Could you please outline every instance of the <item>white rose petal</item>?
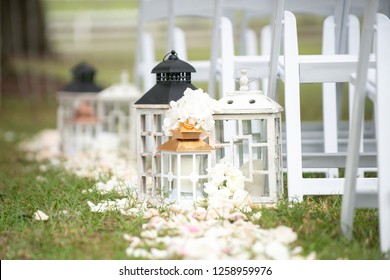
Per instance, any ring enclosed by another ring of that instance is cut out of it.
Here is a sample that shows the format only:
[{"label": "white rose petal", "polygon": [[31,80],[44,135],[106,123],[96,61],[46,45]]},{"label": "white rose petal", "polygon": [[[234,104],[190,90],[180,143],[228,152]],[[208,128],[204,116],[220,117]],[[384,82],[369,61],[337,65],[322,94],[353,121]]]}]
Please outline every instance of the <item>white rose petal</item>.
[{"label": "white rose petal", "polygon": [[43,212],[44,211],[39,210],[34,213],[34,218],[35,220],[39,220],[43,221],[48,219],[50,217]]}]

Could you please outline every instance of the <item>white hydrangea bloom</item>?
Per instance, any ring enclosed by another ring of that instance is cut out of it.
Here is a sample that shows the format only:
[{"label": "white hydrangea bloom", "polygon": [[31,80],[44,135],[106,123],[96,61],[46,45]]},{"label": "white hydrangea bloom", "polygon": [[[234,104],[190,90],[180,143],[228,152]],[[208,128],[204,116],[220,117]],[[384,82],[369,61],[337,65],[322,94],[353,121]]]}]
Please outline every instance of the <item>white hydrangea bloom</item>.
[{"label": "white hydrangea bloom", "polygon": [[212,130],[214,127],[214,120],[212,116],[217,107],[218,102],[201,89],[194,90],[188,87],[184,92],[183,97],[176,101],[170,101],[170,110],[167,110],[163,123],[163,130],[166,135],[171,136],[173,130],[179,127],[180,123],[187,123],[195,126],[195,128],[200,128],[207,132]]},{"label": "white hydrangea bloom", "polygon": [[206,182],[204,191],[208,194],[207,203],[208,207],[215,210],[213,211],[226,218],[226,216],[236,209],[246,212],[250,211],[250,205],[251,203],[249,193],[244,190],[245,184],[245,178],[241,170],[235,168],[230,164],[225,161],[221,161],[208,171],[211,179],[207,184]]}]

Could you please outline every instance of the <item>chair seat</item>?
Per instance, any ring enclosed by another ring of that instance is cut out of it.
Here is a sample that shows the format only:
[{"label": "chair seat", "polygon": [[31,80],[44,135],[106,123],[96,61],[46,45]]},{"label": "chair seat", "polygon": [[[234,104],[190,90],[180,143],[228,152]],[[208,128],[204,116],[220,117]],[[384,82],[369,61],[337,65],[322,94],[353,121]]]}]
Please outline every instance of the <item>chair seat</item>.
[{"label": "chair seat", "polygon": [[[315,83],[338,82],[348,82],[352,73],[356,71],[358,59],[358,55],[301,55],[296,62],[299,66],[300,83]],[[282,55],[279,60],[279,67],[280,77],[283,81],[285,79],[284,75],[285,61]],[[375,56],[370,56],[370,64],[373,66],[375,62]]]},{"label": "chair seat", "polygon": [[192,81],[198,81],[196,82],[203,81],[207,81],[209,78],[210,61],[198,60],[191,60],[191,64],[196,70],[196,72],[192,74]]}]

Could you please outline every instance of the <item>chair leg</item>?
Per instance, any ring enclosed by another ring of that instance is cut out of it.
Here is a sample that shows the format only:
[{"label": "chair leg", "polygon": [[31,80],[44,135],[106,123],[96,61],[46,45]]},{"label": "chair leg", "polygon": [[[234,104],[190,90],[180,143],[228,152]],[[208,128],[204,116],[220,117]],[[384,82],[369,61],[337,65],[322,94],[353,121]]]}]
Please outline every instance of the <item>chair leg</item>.
[{"label": "chair leg", "polygon": [[378,176],[379,184],[378,188],[379,202],[378,200],[379,216],[380,240],[382,252],[390,254],[390,176],[389,172],[390,168],[390,127],[388,123],[389,116],[388,105],[390,102],[390,81],[388,77],[390,69],[390,47],[389,49],[390,40],[388,37],[390,29],[390,19],[380,14],[377,17],[377,91],[375,111],[377,144],[378,164]]},{"label": "chair leg", "polygon": [[[348,98],[349,110],[349,118],[351,121],[352,117],[353,103],[355,87],[351,84],[349,86]],[[364,129],[362,129],[360,146],[359,150],[362,152],[363,152],[363,146],[364,142],[363,141],[363,137]],[[358,168],[357,176],[361,178],[365,177],[364,176],[364,170],[360,168],[359,170]],[[350,121],[350,125],[351,127],[351,123]]]},{"label": "chair leg", "polygon": [[367,74],[369,63],[369,57],[372,45],[375,17],[378,1],[376,0],[372,0],[366,6],[364,18],[363,22],[362,35],[359,52],[359,61],[357,69],[357,73],[356,84],[351,117],[347,156],[345,182],[344,190],[341,213],[341,228],[345,236],[348,238],[352,238],[352,230],[354,210],[356,205],[356,190],[358,163],[364,112],[364,108],[366,95],[366,90]]},{"label": "chair leg", "polygon": [[[324,142],[324,153],[337,153],[338,149],[338,119],[337,112],[334,110],[337,106],[336,87],[334,83],[324,83],[323,86],[323,108]],[[330,168],[327,173],[327,177],[338,177],[338,168]]]},{"label": "chair leg", "polygon": [[[386,100],[377,101],[377,131],[378,169],[379,167],[378,176],[378,193],[379,199],[378,203],[379,213],[380,242],[382,252],[390,252],[390,176],[389,172],[390,168],[390,163],[389,159],[390,153],[390,129],[387,122],[386,113],[386,103],[382,103]],[[390,102],[390,98],[387,96],[388,101],[385,102]]]},{"label": "chair leg", "polygon": [[294,15],[289,12],[285,12],[284,19],[284,31],[285,45],[284,49],[285,67],[285,101],[286,131],[287,165],[288,177],[288,194],[289,200],[302,200],[302,192],[300,189],[302,185],[302,154],[301,131],[300,102],[300,95],[298,51],[298,46],[296,28],[296,21]]},{"label": "chair leg", "polygon": [[[336,83],[324,83],[322,86],[323,112],[323,129],[324,153],[336,153],[338,150],[338,143],[337,139],[338,137],[337,114],[335,114],[335,108],[337,108],[336,87]],[[322,54],[336,54],[335,46],[336,48],[335,37],[335,16],[330,16],[325,19],[323,26],[322,49]],[[328,170],[327,177],[338,177],[338,168],[333,168]]]}]

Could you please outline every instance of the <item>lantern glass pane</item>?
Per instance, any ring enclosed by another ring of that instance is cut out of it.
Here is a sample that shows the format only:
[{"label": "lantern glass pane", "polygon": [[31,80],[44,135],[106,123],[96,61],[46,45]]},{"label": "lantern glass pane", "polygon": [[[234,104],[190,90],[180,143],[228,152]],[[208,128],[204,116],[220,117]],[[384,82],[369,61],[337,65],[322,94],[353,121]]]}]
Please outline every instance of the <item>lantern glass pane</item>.
[{"label": "lantern glass pane", "polygon": [[251,156],[249,144],[250,140],[249,138],[245,139],[246,138],[236,138],[234,142],[233,143],[233,160],[234,166],[238,167],[239,168],[245,163],[249,161]]},{"label": "lantern glass pane", "polygon": [[239,134],[246,135],[251,135],[252,137],[252,142],[255,143],[265,143],[267,140],[267,120],[263,119],[246,119],[248,120],[243,120],[241,121],[242,127],[242,132]]},{"label": "lantern glass pane", "polygon": [[252,137],[252,141],[255,143],[265,143],[267,140],[267,120],[265,119],[244,119],[240,121],[238,121],[238,129],[237,133],[241,135],[251,135]]},{"label": "lantern glass pane", "polygon": [[[191,179],[195,176],[198,176],[198,170],[199,162],[196,162],[196,158],[192,155],[182,155],[181,158],[181,165],[179,170],[179,166],[177,166],[178,170],[177,168],[178,182],[180,179],[181,189],[181,195],[187,195],[187,194],[191,196],[193,191],[193,181],[196,181],[197,181],[197,178],[194,180]],[[195,183],[195,187],[198,187],[197,186],[196,182]]]},{"label": "lantern glass pane", "polygon": [[252,158],[253,162],[255,162],[254,166],[254,170],[259,170],[263,171],[268,170],[268,148],[267,146],[264,146],[260,147],[252,147]]},{"label": "lantern glass pane", "polygon": [[139,126],[140,124],[140,129],[141,133],[146,131],[146,125],[147,119],[147,115],[143,114],[140,114],[140,121]]},{"label": "lantern glass pane", "polygon": [[167,140],[162,130],[164,115],[160,114],[155,114],[153,117],[154,134],[154,138],[153,140],[156,148],[161,145]]},{"label": "lantern glass pane", "polygon": [[130,116],[129,106],[125,106],[121,103],[105,102],[103,106],[103,114],[102,118],[104,121],[104,125],[103,130],[109,132],[114,133],[123,138],[129,132],[128,125],[128,120]]},{"label": "lantern glass pane", "polygon": [[162,129],[164,116],[160,114],[154,114],[153,116],[154,130],[157,132],[162,132]]},{"label": "lantern glass pane", "polygon": [[261,197],[268,197],[269,195],[269,176],[266,174],[255,174],[252,181],[246,181],[245,184],[245,190],[248,191],[251,197],[254,202],[259,202],[261,199]]},{"label": "lantern glass pane", "polygon": [[[207,180],[208,154],[188,154],[178,153],[162,152],[162,159],[163,163],[162,170],[162,184],[164,192],[169,199],[178,200],[179,195],[181,200],[193,200],[195,195],[196,199],[197,199],[203,196],[203,188]],[[180,196],[178,193],[180,188]]]}]

